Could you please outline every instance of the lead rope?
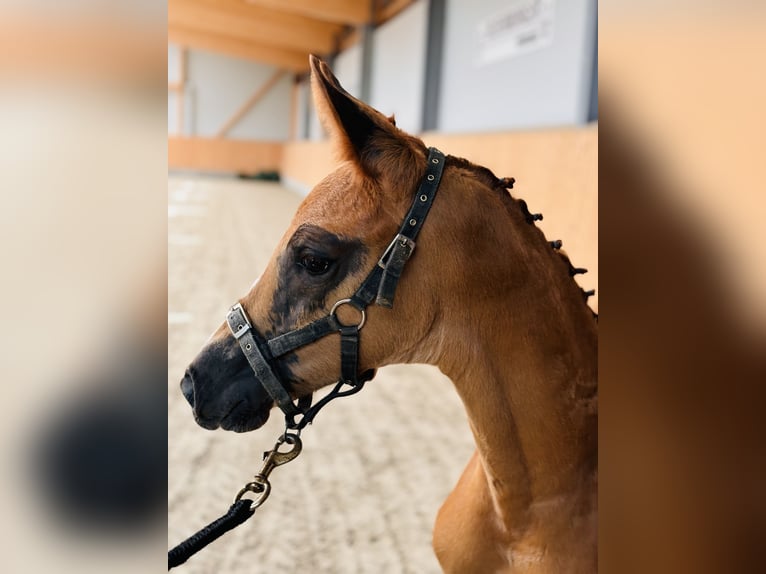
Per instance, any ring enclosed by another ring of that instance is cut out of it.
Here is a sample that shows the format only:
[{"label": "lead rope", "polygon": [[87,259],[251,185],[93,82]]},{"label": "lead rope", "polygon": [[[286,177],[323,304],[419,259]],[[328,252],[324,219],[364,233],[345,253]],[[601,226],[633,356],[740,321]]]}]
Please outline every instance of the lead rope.
[{"label": "lead rope", "polygon": [[254,510],[249,507],[249,501],[242,499],[233,504],[227,513],[188,538],[168,552],[168,570],[186,562],[192,556],[222,535],[243,523],[254,514]]},{"label": "lead rope", "polygon": [[[226,513],[203,528],[179,544],[168,552],[168,570],[186,562],[189,558],[223,535],[246,521],[254,515],[256,509],[264,503],[270,494],[271,490],[269,476],[274,469],[296,458],[302,450],[302,443],[300,439],[300,432],[290,432],[286,429],[284,433],[277,439],[273,449],[264,453],[264,461],[260,470],[254,477],[253,481],[246,484],[237,494],[234,502]],[[283,452],[278,449],[284,444],[291,445],[291,449]],[[248,493],[255,493],[254,499],[242,497]]]},{"label": "lead rope", "polygon": [[[300,420],[296,422],[294,417],[286,417],[286,430],[277,440],[272,450],[264,452],[262,467],[251,482],[247,483],[237,494],[233,503],[227,512],[179,544],[168,552],[168,570],[184,563],[191,557],[227,532],[242,524],[254,515],[256,509],[264,503],[270,494],[271,485],[268,479],[274,468],[285,464],[296,458],[302,452],[301,430],[313,421],[318,412],[332,400],[358,393],[372,376],[372,370],[362,374],[354,386],[342,380],[337,383],[331,392],[304,413]],[[283,452],[278,449],[284,444],[292,445],[291,449]],[[256,494],[254,499],[243,498],[248,493]],[[349,386],[348,390],[343,390],[343,386]]]}]

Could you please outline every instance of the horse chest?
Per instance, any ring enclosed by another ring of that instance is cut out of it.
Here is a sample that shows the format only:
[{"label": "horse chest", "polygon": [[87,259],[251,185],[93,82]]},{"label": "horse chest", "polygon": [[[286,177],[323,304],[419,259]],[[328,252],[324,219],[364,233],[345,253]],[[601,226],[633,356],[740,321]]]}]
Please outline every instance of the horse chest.
[{"label": "horse chest", "polygon": [[439,511],[434,528],[433,540],[434,550],[445,573],[498,572],[510,572],[509,568],[507,544],[498,518],[495,512],[489,491],[477,454],[475,453],[457,484]]}]

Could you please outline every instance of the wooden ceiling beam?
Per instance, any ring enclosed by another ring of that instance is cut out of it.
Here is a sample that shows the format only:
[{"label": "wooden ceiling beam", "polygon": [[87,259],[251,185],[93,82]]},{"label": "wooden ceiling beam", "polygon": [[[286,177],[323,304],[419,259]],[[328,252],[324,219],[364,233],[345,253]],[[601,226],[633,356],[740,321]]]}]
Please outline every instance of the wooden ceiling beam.
[{"label": "wooden ceiling beam", "polygon": [[367,23],[370,19],[370,0],[246,0],[247,4],[299,15],[330,22],[355,25],[361,25]]},{"label": "wooden ceiling beam", "polygon": [[335,38],[343,28],[339,25],[249,5],[239,0],[168,0],[168,24],[181,27],[207,31],[299,51],[312,52],[323,54],[331,52],[335,49]]},{"label": "wooden ceiling beam", "polygon": [[308,56],[303,52],[275,47],[267,44],[235,38],[224,35],[212,33],[208,31],[169,25],[168,30],[168,41],[182,46],[249,59],[269,64],[298,73],[308,71]]}]

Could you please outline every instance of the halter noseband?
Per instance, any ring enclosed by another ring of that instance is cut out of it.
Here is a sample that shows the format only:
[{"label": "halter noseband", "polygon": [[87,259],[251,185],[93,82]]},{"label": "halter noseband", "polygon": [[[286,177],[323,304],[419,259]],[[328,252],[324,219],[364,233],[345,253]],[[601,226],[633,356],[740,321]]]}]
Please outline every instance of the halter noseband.
[{"label": "halter noseband", "polygon": [[[254,329],[240,303],[235,304],[226,315],[227,323],[256,376],[270,396],[285,414],[287,427],[291,429],[301,429],[311,422],[318,411],[330,400],[358,392],[374,375],[374,370],[358,374],[359,333],[366,321],[366,309],[373,301],[381,307],[392,308],[397,285],[404,267],[415,247],[415,239],[423,224],[432,204],[440,182],[445,162],[445,155],[435,148],[429,148],[426,173],[417,191],[411,207],[394,238],[356,292],[349,298],[339,300],[333,306],[329,314],[302,327],[267,340],[262,339]],[[275,359],[335,332],[341,334],[341,378],[332,391],[312,407],[310,395],[293,402],[274,368]],[[362,314],[358,324],[344,325],[337,318],[337,309],[347,304]],[[350,390],[341,391],[344,385],[350,385]],[[301,419],[296,422],[295,417],[300,415]]]}]

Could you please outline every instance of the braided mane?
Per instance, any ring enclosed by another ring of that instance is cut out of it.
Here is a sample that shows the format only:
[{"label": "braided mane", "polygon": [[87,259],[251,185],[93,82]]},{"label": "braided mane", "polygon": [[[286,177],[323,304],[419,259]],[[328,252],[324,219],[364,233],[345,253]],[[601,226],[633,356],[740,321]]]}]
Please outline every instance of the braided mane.
[{"label": "braided mane", "polygon": [[584,302],[593,315],[594,319],[598,320],[598,315],[588,306],[588,299],[595,294],[595,290],[583,290],[574,279],[575,275],[587,273],[587,269],[576,267],[572,264],[567,253],[561,249],[562,240],[548,241],[542,230],[536,227],[535,222],[544,219],[541,213],[530,213],[526,201],[514,198],[510,192],[515,182],[515,178],[499,178],[488,168],[474,164],[466,159],[448,155],[446,165],[464,169],[472,173],[478,181],[500,196],[506,206],[510,209],[520,209],[526,222],[536,228],[541,239],[546,240],[565,265],[569,275],[580,290]]}]

